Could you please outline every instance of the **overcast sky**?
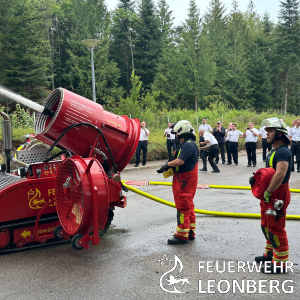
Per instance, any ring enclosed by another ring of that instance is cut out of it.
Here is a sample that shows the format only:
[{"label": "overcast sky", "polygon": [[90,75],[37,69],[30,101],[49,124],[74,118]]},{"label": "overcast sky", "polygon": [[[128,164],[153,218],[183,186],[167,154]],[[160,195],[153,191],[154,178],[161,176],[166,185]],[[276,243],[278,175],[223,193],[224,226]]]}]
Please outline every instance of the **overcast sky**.
[{"label": "overcast sky", "polygon": [[[174,22],[175,25],[178,25],[186,19],[190,0],[166,0],[170,8],[173,12]],[[277,18],[279,7],[280,0],[253,0],[256,12],[262,15],[267,11],[274,22],[277,22]],[[200,14],[203,15],[207,10],[208,5],[211,0],[196,0],[196,4],[200,10]],[[107,5],[108,9],[111,10],[115,9],[120,0],[105,0]],[[239,9],[243,12],[247,11],[247,7],[250,0],[238,0],[239,5]],[[232,0],[223,0],[222,2],[225,6],[227,8],[226,13],[229,13],[232,8],[231,3],[232,5]],[[158,0],[154,0],[156,4]]]}]

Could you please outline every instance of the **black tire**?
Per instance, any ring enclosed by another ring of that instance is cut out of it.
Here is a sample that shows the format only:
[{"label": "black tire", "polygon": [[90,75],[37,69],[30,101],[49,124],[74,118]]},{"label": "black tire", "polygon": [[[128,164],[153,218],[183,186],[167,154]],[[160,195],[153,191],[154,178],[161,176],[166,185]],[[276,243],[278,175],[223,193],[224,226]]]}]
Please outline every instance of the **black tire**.
[{"label": "black tire", "polygon": [[60,241],[64,239],[64,237],[60,235],[60,231],[63,230],[63,227],[60,225],[58,226],[54,229],[53,233],[55,240]]},{"label": "black tire", "polygon": [[79,240],[84,236],[82,234],[78,234],[76,235],[72,238],[71,243],[72,247],[76,250],[81,250],[84,248],[78,244]]},{"label": "black tire", "polygon": [[103,230],[99,230],[99,235],[100,237],[107,233],[108,230],[110,226],[114,216],[114,213],[112,209],[110,208],[109,207],[108,214],[108,220]]}]

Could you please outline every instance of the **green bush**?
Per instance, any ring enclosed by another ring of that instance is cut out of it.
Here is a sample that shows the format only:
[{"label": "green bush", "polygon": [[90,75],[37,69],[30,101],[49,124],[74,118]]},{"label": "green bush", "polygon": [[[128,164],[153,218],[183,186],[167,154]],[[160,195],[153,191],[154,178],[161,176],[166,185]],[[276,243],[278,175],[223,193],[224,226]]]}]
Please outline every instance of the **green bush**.
[{"label": "green bush", "polygon": [[30,116],[29,110],[27,110],[23,108],[18,104],[16,104],[16,108],[15,110],[10,116],[13,128],[29,128],[34,126],[34,121],[33,116]]},{"label": "green bush", "polygon": [[34,127],[34,119],[33,115],[30,115],[30,113],[28,109],[25,109],[20,106],[17,102],[15,110],[12,112],[10,112],[10,109],[6,109],[2,106],[0,107],[0,111],[3,112],[5,112],[10,118],[12,125],[12,127],[16,129],[25,128],[25,129]]}]

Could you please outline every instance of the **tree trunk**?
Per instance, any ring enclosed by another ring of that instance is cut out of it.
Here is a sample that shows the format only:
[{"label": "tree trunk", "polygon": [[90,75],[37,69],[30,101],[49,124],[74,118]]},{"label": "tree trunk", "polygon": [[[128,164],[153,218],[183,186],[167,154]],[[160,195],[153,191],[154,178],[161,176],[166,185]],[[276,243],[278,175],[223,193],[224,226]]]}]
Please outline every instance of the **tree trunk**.
[{"label": "tree trunk", "polygon": [[284,107],[284,117],[286,115],[287,105],[287,96],[288,90],[286,86],[285,96]]},{"label": "tree trunk", "polygon": [[195,100],[195,111],[197,112],[198,109],[197,104],[197,95],[196,93]]},{"label": "tree trunk", "polygon": [[284,117],[286,114],[287,108],[287,104],[288,88],[288,78],[289,72],[286,73],[285,84],[286,88],[285,89],[285,93],[284,108]]}]

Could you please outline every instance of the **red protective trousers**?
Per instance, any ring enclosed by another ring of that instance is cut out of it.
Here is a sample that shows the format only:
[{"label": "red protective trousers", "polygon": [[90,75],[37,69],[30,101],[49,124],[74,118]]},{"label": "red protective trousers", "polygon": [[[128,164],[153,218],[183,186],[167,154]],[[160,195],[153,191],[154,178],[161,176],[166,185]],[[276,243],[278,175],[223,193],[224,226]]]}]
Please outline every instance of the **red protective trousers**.
[{"label": "red protective trousers", "polygon": [[276,222],[276,217],[270,215],[266,215],[265,212],[269,209],[274,209],[273,203],[278,199],[284,201],[284,205],[280,212],[282,214],[286,214],[286,210],[290,202],[290,194],[288,182],[281,185],[276,192],[276,194],[272,192],[272,197],[269,204],[261,200],[260,204],[261,208],[261,224],[262,230],[266,238],[265,256],[270,256],[271,251],[273,252],[273,256],[272,261],[278,263],[284,263],[288,260],[289,254],[289,248],[287,236],[285,229],[286,220],[286,216],[281,217],[280,216]]},{"label": "red protective trousers", "polygon": [[177,211],[177,227],[175,235],[180,238],[184,240],[189,239],[189,232],[191,237],[195,237],[196,218],[195,216],[193,199],[196,192],[198,180],[198,162],[193,170],[188,172],[180,173],[176,173],[173,178],[173,186],[172,186],[174,198],[175,203]]}]

